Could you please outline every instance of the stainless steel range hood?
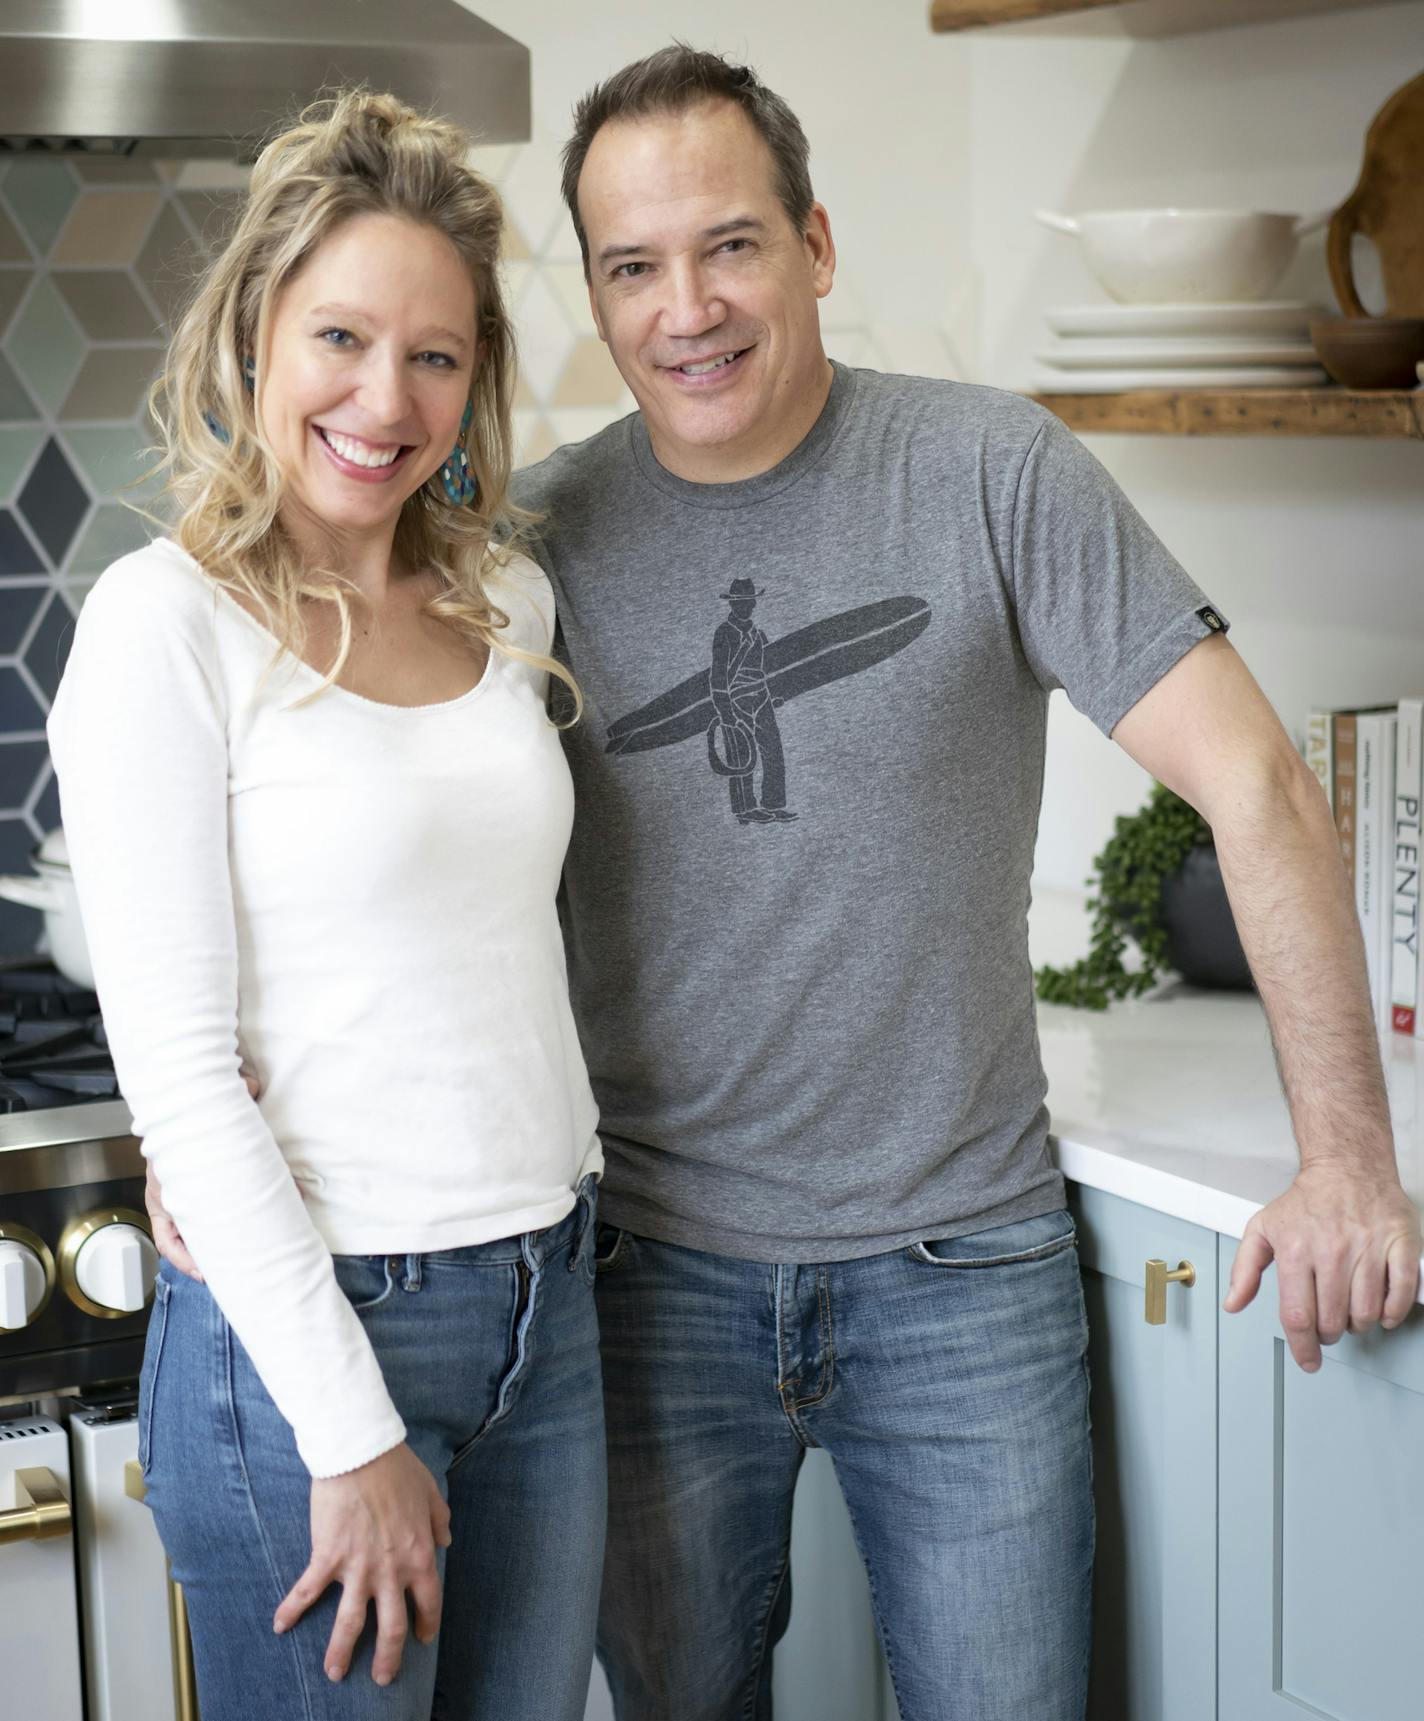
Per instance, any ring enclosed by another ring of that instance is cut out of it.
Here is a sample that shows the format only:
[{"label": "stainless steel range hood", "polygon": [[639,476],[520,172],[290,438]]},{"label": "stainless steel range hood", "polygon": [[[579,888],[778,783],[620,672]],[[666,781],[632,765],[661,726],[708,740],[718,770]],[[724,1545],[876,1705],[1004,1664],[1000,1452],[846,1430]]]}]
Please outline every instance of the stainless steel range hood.
[{"label": "stainless steel range hood", "polygon": [[0,0],[0,151],[249,157],[262,135],[327,86],[362,83],[457,118],[491,144],[529,138],[529,57],[527,49],[451,0]]}]

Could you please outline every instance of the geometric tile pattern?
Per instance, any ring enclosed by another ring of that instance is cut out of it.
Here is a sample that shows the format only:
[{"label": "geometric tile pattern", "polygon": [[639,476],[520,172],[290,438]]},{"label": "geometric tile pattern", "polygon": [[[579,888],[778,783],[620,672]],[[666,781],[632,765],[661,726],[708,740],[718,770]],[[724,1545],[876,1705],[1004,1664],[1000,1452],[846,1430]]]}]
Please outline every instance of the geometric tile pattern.
[{"label": "geometric tile pattern", "polygon": [[[104,566],[151,535],[121,498],[143,501],[144,450],[150,445],[144,396],[164,353],[167,318],[202,252],[202,228],[219,229],[222,199],[182,198],[152,162],[100,158],[12,160],[0,181],[0,871],[22,871],[38,837],[59,822],[58,799],[43,732],[84,591]],[[0,953],[33,946],[41,924],[35,911],[0,904]],[[183,252],[187,274],[170,278],[156,295],[147,281],[163,267],[159,247]]]}]

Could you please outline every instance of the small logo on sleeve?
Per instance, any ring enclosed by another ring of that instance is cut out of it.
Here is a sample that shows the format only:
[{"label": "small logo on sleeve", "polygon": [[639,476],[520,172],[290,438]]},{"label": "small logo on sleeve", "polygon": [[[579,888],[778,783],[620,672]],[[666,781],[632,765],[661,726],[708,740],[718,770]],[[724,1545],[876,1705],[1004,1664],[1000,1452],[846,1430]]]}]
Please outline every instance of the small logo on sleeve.
[{"label": "small logo on sleeve", "polygon": [[1213,632],[1225,632],[1227,624],[1218,612],[1210,606],[1204,606],[1196,612],[1199,619]]}]

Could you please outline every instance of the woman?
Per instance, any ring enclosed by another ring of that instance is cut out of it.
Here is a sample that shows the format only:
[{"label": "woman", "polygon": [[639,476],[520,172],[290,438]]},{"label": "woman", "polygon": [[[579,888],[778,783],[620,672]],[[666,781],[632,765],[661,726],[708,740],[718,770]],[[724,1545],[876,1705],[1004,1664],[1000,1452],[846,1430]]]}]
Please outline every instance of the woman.
[{"label": "woman", "polygon": [[[140,1389],[141,1456],[160,1533],[187,1593],[204,1721],[299,1716],[479,1717],[489,1721],[581,1716],[588,1681],[604,1516],[602,1424],[591,1262],[597,1120],[567,1000],[554,897],[571,820],[571,786],[545,703],[553,599],[531,561],[490,547],[506,521],[513,345],[497,274],[501,217],[496,194],[462,164],[470,139],[383,96],[346,94],[313,110],[261,154],[244,214],[177,329],[158,399],[177,529],[107,570],[88,599],[49,727],[67,833],[117,1070],[152,1167],[204,1282],[161,1271]],[[261,1080],[260,1105],[243,1085],[242,1062]]]}]

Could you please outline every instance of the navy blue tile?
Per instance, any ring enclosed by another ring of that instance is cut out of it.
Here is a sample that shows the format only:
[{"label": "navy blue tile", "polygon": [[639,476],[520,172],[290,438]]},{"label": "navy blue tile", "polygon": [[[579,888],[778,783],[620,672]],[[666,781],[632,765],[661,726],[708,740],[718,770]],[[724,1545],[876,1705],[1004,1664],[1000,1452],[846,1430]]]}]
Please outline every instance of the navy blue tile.
[{"label": "navy blue tile", "polygon": [[76,618],[57,591],[46,608],[34,637],[25,654],[25,663],[34,679],[50,701],[54,699],[73,638]]},{"label": "navy blue tile", "polygon": [[0,666],[0,734],[43,730],[45,721],[45,713],[16,668]]},{"label": "navy blue tile", "polygon": [[[33,950],[42,932],[43,920],[39,911],[0,901],[0,954],[15,954]],[[18,818],[0,818],[0,872],[32,875],[29,857],[36,845],[36,840],[27,822]]]},{"label": "navy blue tile", "polygon": [[48,765],[48,750],[44,741],[11,741],[0,738],[0,808],[20,811],[28,800],[40,773]]},{"label": "navy blue tile", "polygon": [[56,440],[51,438],[46,444],[18,499],[19,510],[29,528],[58,567],[79,528],[88,507],[88,497]]},{"label": "navy blue tile", "polygon": [[47,781],[32,810],[32,818],[42,831],[49,832],[61,824],[61,815],[57,780],[51,767]]},{"label": "navy blue tile", "polygon": [[0,583],[0,656],[12,656],[18,653],[25,634],[53,587],[48,582],[38,585],[27,585]]},{"label": "navy blue tile", "polygon": [[40,573],[45,571],[38,555],[9,509],[0,509],[0,577]]}]

